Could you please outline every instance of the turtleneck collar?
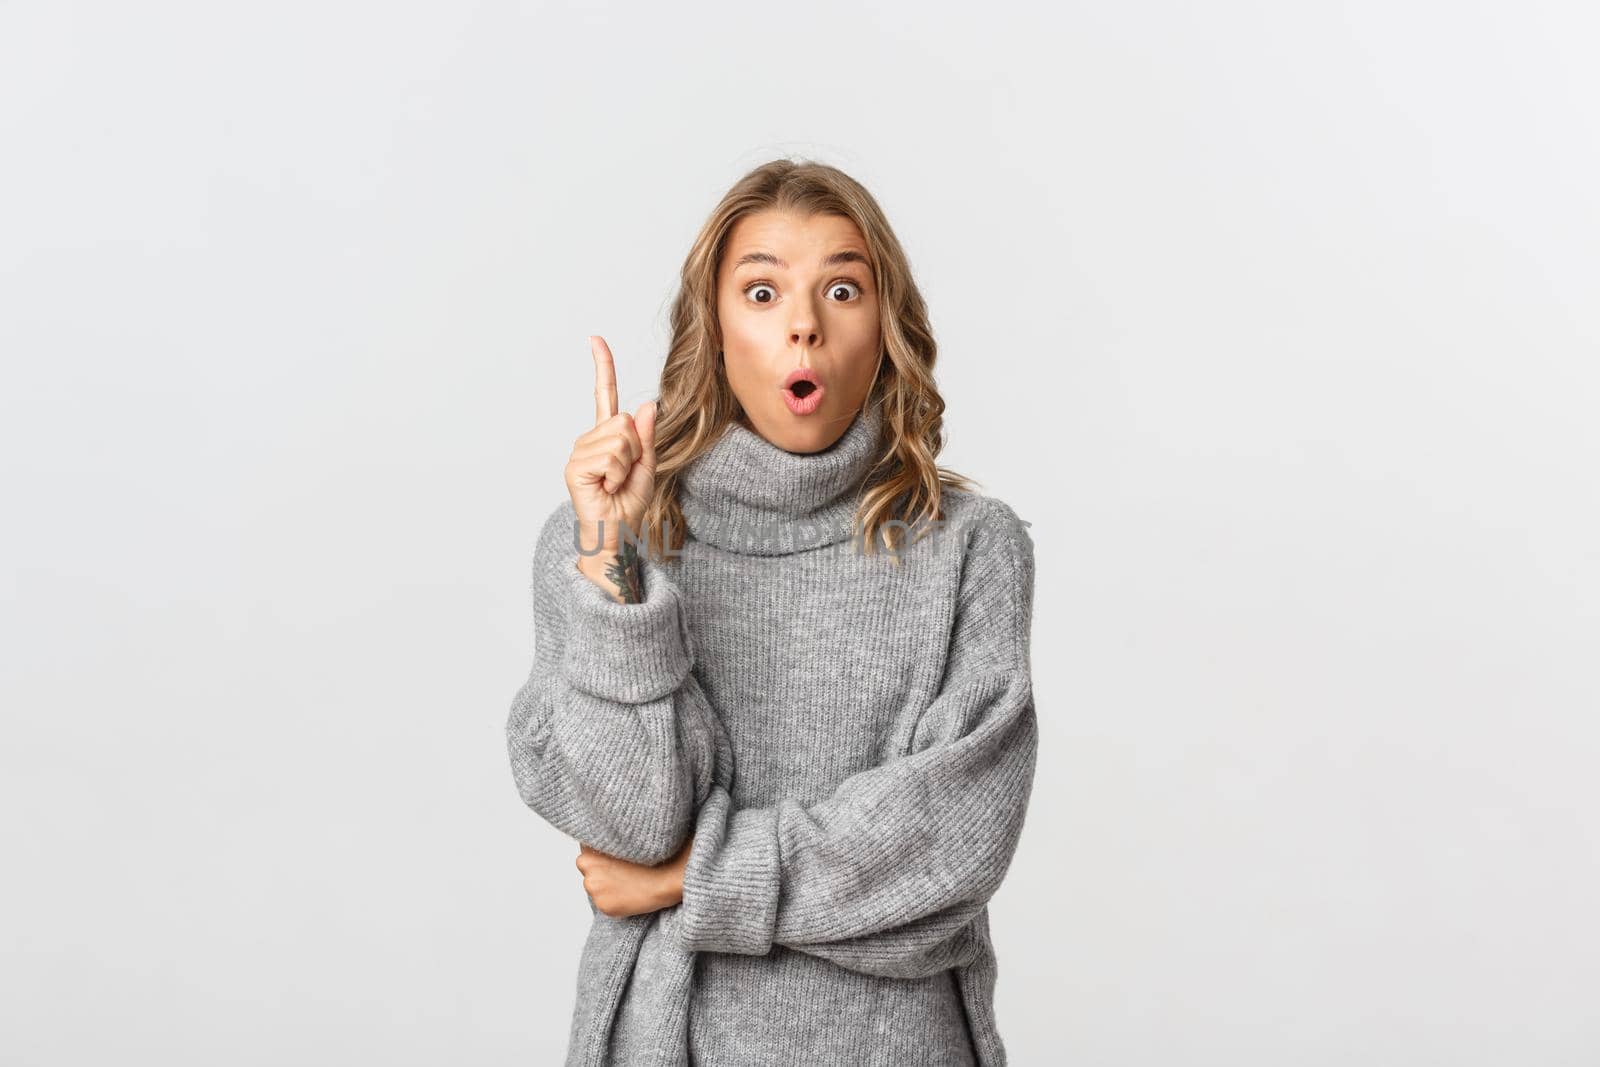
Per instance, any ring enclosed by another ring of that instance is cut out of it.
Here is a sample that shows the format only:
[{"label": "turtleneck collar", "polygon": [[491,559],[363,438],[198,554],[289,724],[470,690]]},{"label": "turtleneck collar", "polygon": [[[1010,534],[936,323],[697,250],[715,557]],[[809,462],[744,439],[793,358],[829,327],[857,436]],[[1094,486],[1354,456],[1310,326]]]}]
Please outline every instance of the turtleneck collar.
[{"label": "turtleneck collar", "polygon": [[816,453],[790,453],[737,422],[730,422],[718,440],[687,467],[680,479],[678,501],[690,537],[729,551],[752,555],[782,555],[837,543],[850,537],[860,489],[879,456],[883,419],[879,405],[870,402],[858,413],[845,433],[829,447]]}]

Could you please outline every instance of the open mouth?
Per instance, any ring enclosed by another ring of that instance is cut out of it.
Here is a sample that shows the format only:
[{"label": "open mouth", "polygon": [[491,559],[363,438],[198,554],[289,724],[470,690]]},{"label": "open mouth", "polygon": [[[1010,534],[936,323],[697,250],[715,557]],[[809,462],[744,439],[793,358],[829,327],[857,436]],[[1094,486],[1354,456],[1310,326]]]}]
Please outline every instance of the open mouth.
[{"label": "open mouth", "polygon": [[815,412],[822,402],[825,388],[809,368],[800,367],[793,370],[787,375],[783,385],[783,394],[784,402],[792,412],[798,415],[806,415]]}]

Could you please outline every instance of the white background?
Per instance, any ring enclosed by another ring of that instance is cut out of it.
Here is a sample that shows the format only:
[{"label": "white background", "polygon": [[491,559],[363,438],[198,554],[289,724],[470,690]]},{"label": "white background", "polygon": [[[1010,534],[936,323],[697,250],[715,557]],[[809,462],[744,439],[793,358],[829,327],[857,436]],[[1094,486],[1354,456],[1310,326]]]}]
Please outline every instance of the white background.
[{"label": "white background", "polygon": [[3,477],[0,1056],[7,1064],[549,1064],[563,1055],[587,910],[571,843],[519,803],[504,750],[504,716],[532,658],[528,568],[537,524],[562,497],[561,465],[592,416],[590,332],[612,343],[627,408],[653,396],[681,257],[719,194],[750,166],[787,154],[841,165],[875,192],[909,251],[939,336],[950,445],[941,457],[1032,522],[1038,563],[1033,654],[1043,742],[1022,848],[993,906],[1000,1028],[1016,1065],[1556,1065],[1600,1060],[1598,792],[1600,270],[1594,9],[1536,2],[1016,5],[0,3],[0,461]]}]

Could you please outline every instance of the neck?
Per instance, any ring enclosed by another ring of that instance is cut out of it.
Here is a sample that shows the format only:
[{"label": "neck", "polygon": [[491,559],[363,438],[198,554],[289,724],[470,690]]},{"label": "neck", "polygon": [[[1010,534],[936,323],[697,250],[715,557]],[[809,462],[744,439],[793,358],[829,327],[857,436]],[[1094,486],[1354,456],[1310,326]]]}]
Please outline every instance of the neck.
[{"label": "neck", "polygon": [[881,456],[882,412],[875,404],[869,404],[858,413],[843,435],[827,448],[815,453],[791,453],[771,443],[740,421],[730,422],[712,446],[689,465],[680,480],[678,501],[691,537],[735,553],[754,555],[782,555],[841,542],[851,535],[855,512],[869,472]]}]

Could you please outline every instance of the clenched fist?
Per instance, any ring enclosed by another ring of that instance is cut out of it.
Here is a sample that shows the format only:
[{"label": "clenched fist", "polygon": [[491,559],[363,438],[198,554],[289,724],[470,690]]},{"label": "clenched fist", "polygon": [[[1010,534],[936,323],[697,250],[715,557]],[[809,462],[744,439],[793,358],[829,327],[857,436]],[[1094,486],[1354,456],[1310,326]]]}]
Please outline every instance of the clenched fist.
[{"label": "clenched fist", "polygon": [[683,894],[683,876],[693,845],[692,834],[673,857],[656,866],[645,866],[598,851],[580,841],[580,852],[575,862],[583,877],[584,889],[598,910],[615,918],[655,911],[681,903]]}]

